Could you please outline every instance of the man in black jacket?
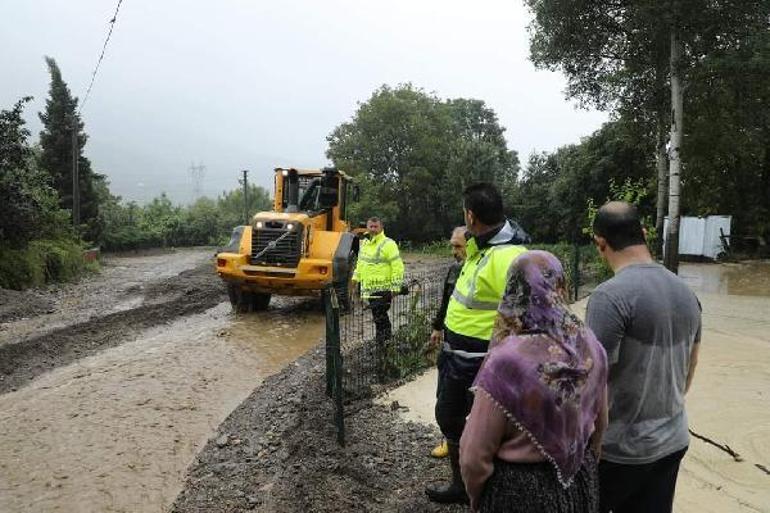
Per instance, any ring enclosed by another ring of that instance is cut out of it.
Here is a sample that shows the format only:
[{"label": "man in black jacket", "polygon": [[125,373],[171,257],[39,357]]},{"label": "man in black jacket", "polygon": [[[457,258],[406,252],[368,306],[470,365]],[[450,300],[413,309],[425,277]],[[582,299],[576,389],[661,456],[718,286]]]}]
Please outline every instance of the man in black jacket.
[{"label": "man in black jacket", "polygon": [[[444,283],[440,307],[432,323],[432,331],[428,349],[432,351],[439,348],[443,339],[444,322],[449,301],[451,297],[456,282],[462,268],[463,263],[465,259],[466,235],[466,227],[462,226],[454,229],[450,239],[450,244],[455,261],[449,269]],[[445,439],[442,443],[435,447],[431,452],[431,456],[438,458],[442,458],[448,456],[448,447]],[[441,390],[437,389],[437,398]]]}]

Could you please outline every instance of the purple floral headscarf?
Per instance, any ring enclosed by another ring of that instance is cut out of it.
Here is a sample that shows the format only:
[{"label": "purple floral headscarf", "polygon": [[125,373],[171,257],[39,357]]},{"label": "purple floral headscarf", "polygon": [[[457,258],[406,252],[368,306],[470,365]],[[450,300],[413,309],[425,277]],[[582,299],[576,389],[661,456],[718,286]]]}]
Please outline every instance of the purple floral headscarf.
[{"label": "purple floral headscarf", "polygon": [[571,311],[564,300],[565,280],[561,264],[555,256],[545,251],[531,251],[522,255],[512,264],[504,297],[499,307],[494,336],[488,356],[474,383],[474,390],[488,394],[518,428],[527,434],[543,456],[555,466],[558,478],[563,486],[569,486],[581,465],[603,401],[607,376],[607,364],[605,351],[593,334]]}]

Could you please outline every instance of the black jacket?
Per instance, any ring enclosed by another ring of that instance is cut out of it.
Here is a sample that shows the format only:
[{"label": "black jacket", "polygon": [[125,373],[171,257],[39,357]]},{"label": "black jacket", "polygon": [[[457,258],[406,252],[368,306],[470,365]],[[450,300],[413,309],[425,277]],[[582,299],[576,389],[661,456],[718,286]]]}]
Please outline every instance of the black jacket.
[{"label": "black jacket", "polygon": [[455,262],[449,269],[446,276],[443,287],[442,298],[441,304],[436,316],[432,324],[434,330],[444,330],[444,323],[449,302],[462,267],[462,262]]}]

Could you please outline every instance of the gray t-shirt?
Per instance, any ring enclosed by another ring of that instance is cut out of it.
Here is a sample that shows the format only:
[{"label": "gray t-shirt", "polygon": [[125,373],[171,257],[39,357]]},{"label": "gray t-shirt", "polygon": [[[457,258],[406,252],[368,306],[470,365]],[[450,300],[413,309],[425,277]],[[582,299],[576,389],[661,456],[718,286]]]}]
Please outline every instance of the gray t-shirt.
[{"label": "gray t-shirt", "polygon": [[658,263],[633,265],[623,268],[611,279],[603,283],[591,294],[587,309],[587,323],[606,350],[610,369],[608,381],[609,425],[603,439],[602,459],[621,464],[647,464],[684,448],[689,444],[688,424],[684,404],[684,396],[692,346],[700,340],[701,310],[697,298],[681,279]]}]

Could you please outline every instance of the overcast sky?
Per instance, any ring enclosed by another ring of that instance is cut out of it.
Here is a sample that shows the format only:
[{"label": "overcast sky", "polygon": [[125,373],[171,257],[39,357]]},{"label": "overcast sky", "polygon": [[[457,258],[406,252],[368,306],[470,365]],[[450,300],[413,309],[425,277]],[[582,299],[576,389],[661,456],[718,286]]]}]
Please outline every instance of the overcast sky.
[{"label": "overcast sky", "polygon": [[[207,166],[201,189],[210,196],[237,186],[239,170],[249,168],[256,183],[270,187],[273,166],[319,167],[327,164],[325,137],[380,85],[410,82],[443,98],[480,98],[496,111],[507,132],[509,147],[518,151],[523,161],[531,151],[552,150],[592,132],[606,119],[606,114],[579,110],[563,96],[565,81],[561,74],[535,70],[528,58],[527,12],[521,0],[456,1],[440,0],[303,0],[124,0],[106,56],[82,115],[89,138],[85,151],[96,171],[108,175],[113,191],[127,199],[145,201],[166,190],[176,202],[188,202],[194,194],[189,169],[192,161]],[[55,57],[73,94],[83,99],[117,1],[113,0],[2,0],[0,8],[0,108],[8,108],[24,94],[36,97],[25,113],[35,141],[41,126],[36,113],[43,108],[49,81],[43,55]]]}]

